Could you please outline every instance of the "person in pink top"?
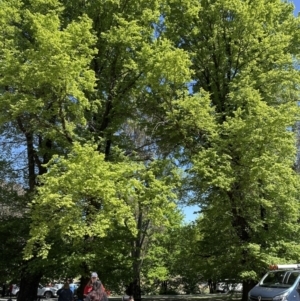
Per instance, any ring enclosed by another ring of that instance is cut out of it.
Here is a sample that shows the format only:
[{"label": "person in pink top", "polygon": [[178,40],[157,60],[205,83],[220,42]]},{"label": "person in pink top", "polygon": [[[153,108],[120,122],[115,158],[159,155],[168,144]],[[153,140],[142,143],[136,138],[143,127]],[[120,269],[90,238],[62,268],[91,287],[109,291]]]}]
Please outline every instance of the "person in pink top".
[{"label": "person in pink top", "polygon": [[98,276],[96,272],[93,272],[91,275],[91,279],[84,289],[84,293],[85,301],[108,301],[107,295],[104,287],[100,280],[99,281]]}]

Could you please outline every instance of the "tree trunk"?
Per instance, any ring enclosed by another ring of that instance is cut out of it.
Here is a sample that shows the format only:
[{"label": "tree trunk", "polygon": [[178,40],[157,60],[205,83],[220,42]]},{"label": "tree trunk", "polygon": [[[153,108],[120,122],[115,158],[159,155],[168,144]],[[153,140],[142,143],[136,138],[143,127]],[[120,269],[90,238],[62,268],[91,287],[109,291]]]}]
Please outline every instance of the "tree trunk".
[{"label": "tree trunk", "polygon": [[162,294],[167,294],[168,288],[168,281],[162,281],[161,286],[162,290]]},{"label": "tree trunk", "polygon": [[251,289],[256,285],[256,282],[252,280],[248,281],[243,281],[243,288],[242,297],[242,301],[247,301],[248,299],[248,294]]},{"label": "tree trunk", "polygon": [[37,290],[42,274],[35,273],[31,273],[27,271],[29,269],[27,265],[21,274],[21,278],[19,294],[18,293],[17,301],[32,301],[37,299]]},{"label": "tree trunk", "polygon": [[149,226],[149,221],[144,221],[143,213],[142,210],[140,210],[137,217],[137,224],[138,234],[132,245],[132,249],[131,253],[133,258],[133,279],[134,279],[132,283],[133,287],[133,296],[135,301],[141,301],[140,275],[142,263],[141,257],[141,253],[145,238],[145,236]]},{"label": "tree trunk", "polygon": [[[20,283],[20,288],[17,299],[19,301],[32,301],[37,299],[37,291],[40,280],[42,276],[42,272],[40,271],[38,272],[30,270],[30,262],[26,261],[23,261],[23,266],[20,277],[21,278]],[[29,130],[27,130],[21,118],[17,118],[17,123],[18,121],[19,128],[23,133],[26,139],[27,153],[27,157],[28,165],[27,163],[28,173],[28,188],[29,186],[28,192],[33,193],[36,186],[36,170],[35,159],[34,138],[32,132]],[[35,260],[35,258],[32,259]]]},{"label": "tree trunk", "polygon": [[141,297],[140,281],[140,279],[139,278],[133,281],[133,295],[134,301],[141,301],[142,298]]},{"label": "tree trunk", "polygon": [[141,269],[140,262],[140,245],[136,246],[134,262],[133,267],[133,282],[131,283],[132,289],[132,293],[134,300],[135,301],[141,301],[141,297],[140,280],[140,267]]},{"label": "tree trunk", "polygon": [[80,280],[80,284],[76,291],[76,294],[78,298],[78,300],[83,300],[84,298],[84,294],[83,296],[85,286],[86,286],[90,279],[89,277],[81,276]]}]

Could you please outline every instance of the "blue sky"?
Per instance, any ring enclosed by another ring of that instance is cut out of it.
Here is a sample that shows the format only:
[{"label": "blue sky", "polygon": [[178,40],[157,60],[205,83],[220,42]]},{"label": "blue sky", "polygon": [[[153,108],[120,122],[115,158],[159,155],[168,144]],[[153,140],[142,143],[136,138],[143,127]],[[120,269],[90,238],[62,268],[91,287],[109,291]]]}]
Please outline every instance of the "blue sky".
[{"label": "blue sky", "polygon": [[295,16],[296,14],[297,16],[300,11],[300,0],[294,0],[290,2],[294,3],[295,7],[296,7],[295,10]]},{"label": "blue sky", "polygon": [[[185,220],[186,222],[190,222],[196,219],[197,214],[194,214],[195,211],[199,210],[197,206],[189,206],[191,207],[187,207],[183,208],[183,211],[185,215]],[[290,0],[295,6],[295,10],[294,12],[296,16],[297,16],[300,11],[300,0]]]},{"label": "blue sky", "polygon": [[197,216],[197,214],[194,214],[194,212],[199,210],[199,207],[197,206],[191,206],[183,208],[183,211],[185,215],[185,222],[190,222],[195,220]]}]

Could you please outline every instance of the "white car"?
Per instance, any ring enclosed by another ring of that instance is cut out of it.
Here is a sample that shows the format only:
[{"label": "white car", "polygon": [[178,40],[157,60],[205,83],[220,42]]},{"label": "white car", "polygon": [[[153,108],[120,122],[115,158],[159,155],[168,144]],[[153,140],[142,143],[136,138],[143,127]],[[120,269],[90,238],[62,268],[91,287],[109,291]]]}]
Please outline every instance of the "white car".
[{"label": "white car", "polygon": [[19,287],[15,284],[13,284],[12,289],[12,295],[17,295],[18,291],[19,291]]},{"label": "white car", "polygon": [[[54,287],[44,287],[40,284],[39,283],[37,294],[37,296],[44,297],[47,299],[55,297],[57,297],[57,291],[58,289]],[[13,295],[18,296],[19,291],[19,287],[16,285],[14,285],[12,292]]]},{"label": "white car", "polygon": [[226,280],[223,282],[218,282],[216,286],[216,291],[219,292],[223,293],[232,292],[242,292],[243,285],[241,284],[243,283],[239,283],[227,282]]},{"label": "white car", "polygon": [[55,285],[54,283],[54,288],[58,290],[63,287],[64,284],[62,283],[56,283]]},{"label": "white car", "polygon": [[48,299],[54,297],[58,296],[57,295],[57,291],[58,289],[54,287],[44,287],[40,284],[39,283],[37,295],[39,296],[43,296]]}]

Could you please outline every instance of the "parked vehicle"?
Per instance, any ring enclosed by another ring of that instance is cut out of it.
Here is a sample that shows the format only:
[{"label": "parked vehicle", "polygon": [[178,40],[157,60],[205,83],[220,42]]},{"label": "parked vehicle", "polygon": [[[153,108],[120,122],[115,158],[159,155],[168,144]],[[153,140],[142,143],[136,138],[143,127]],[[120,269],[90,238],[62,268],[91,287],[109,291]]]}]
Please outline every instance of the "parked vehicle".
[{"label": "parked vehicle", "polygon": [[[57,291],[58,289],[54,287],[45,287],[40,284],[39,284],[38,288],[37,295],[41,297],[45,297],[47,299],[52,298],[57,296]],[[16,284],[15,286],[14,284],[12,294],[13,295],[17,297],[19,292],[19,288]]]},{"label": "parked vehicle", "polygon": [[15,284],[13,284],[12,287],[12,295],[17,295],[18,291],[19,291],[19,287]]},{"label": "parked vehicle", "polygon": [[271,266],[269,272],[264,275],[264,276],[256,286],[249,291],[248,296],[248,301],[264,301],[268,300],[279,301],[300,301],[300,288],[299,284],[300,276],[300,264],[289,264],[287,265],[283,265]]},{"label": "parked vehicle", "polygon": [[54,288],[58,289],[57,290],[63,287],[64,284],[62,283],[56,283],[55,285],[54,283]]},{"label": "parked vehicle", "polygon": [[56,297],[57,295],[57,290],[59,290],[54,287],[44,287],[40,284],[39,283],[38,291],[37,295],[39,296],[43,296],[48,299],[49,298]]},{"label": "parked vehicle", "polygon": [[224,293],[233,292],[242,292],[243,287],[242,283],[237,283],[233,280],[229,280],[227,279],[222,282],[218,282],[216,285],[216,292]]}]

